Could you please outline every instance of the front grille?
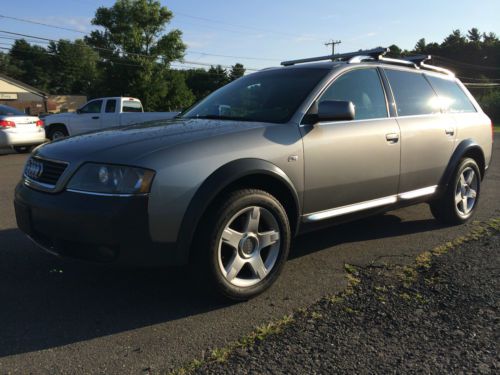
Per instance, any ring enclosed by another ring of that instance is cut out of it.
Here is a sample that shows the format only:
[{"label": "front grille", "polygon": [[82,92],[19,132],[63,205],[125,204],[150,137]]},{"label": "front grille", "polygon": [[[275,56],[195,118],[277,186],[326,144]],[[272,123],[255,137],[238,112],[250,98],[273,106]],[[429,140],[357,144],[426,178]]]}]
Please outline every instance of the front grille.
[{"label": "front grille", "polygon": [[31,180],[37,183],[53,186],[55,186],[63,173],[67,167],[68,163],[49,160],[44,159],[36,157],[31,157],[28,161],[25,168],[24,175]]}]

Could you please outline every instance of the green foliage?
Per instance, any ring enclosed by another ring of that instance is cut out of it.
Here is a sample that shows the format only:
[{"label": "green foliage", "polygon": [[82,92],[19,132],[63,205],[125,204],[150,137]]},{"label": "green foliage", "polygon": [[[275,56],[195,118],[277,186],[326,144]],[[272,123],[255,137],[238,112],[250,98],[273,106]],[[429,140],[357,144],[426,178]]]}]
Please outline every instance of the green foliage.
[{"label": "green foliage", "polygon": [[482,108],[490,117],[494,121],[498,123],[500,120],[500,88],[495,90],[491,90],[478,97],[477,98]]},{"label": "green foliage", "polygon": [[232,68],[229,74],[229,80],[232,81],[237,79],[243,76],[245,72],[245,69],[243,65],[239,63],[236,63]]},{"label": "green foliage", "polygon": [[[104,30],[95,30],[86,38],[86,42],[97,49],[104,60],[101,64],[105,73],[101,85],[101,92],[110,95],[128,95],[140,97],[146,110],[160,110],[166,107],[173,108],[190,102],[189,95],[185,91],[185,87],[179,86],[178,77],[171,74],[175,82],[168,81],[171,62],[183,58],[186,47],[181,39],[182,35],[180,30],[174,30],[164,33],[166,25],[170,22],[173,16],[172,12],[155,0],[117,0],[113,6],[98,8],[92,21],[94,25],[101,26]],[[173,87],[181,87],[182,93],[182,98],[177,98],[172,92]]]}]

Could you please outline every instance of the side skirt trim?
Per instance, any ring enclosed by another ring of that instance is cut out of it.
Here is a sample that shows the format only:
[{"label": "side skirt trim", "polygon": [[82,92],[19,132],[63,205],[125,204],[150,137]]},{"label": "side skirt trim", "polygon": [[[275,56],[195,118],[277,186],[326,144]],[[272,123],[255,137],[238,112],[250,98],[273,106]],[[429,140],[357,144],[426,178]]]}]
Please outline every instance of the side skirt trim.
[{"label": "side skirt trim", "polygon": [[335,217],[360,211],[396,203],[399,200],[408,200],[430,195],[434,194],[437,189],[437,185],[428,187],[407,192],[399,194],[358,203],[318,212],[308,214],[303,217],[303,222],[311,222],[323,220]]}]

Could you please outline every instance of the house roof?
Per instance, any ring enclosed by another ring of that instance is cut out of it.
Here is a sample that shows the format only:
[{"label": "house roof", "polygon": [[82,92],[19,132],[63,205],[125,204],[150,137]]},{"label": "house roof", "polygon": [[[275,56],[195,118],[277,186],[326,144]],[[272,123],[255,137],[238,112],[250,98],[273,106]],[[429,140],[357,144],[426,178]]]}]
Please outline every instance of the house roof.
[{"label": "house roof", "polygon": [[42,96],[47,97],[49,94],[45,92],[34,87],[12,78],[0,73],[0,79],[8,82],[9,83],[19,86],[30,92],[34,94],[37,94]]}]

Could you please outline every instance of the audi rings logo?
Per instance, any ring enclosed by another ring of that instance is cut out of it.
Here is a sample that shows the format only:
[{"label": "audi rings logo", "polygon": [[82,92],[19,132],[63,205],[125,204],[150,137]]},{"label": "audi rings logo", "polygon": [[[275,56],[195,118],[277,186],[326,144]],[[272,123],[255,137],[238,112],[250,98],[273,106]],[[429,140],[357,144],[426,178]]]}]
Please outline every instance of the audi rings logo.
[{"label": "audi rings logo", "polygon": [[35,179],[36,179],[40,178],[43,173],[43,163],[35,159],[31,158],[28,162],[25,169],[25,175],[30,178]]}]

